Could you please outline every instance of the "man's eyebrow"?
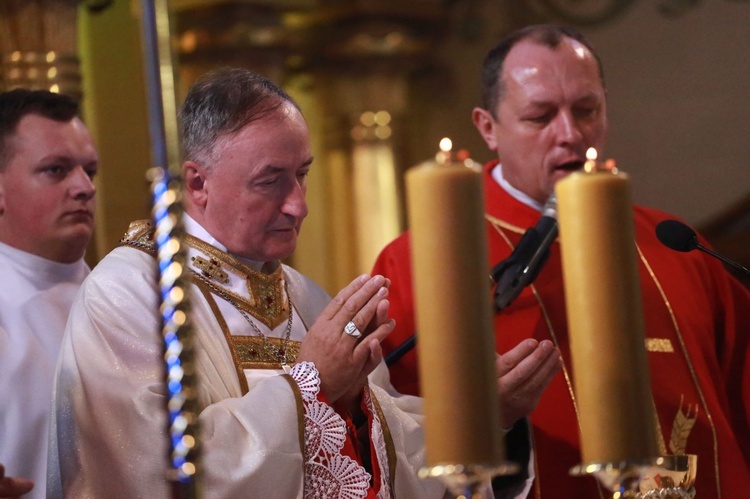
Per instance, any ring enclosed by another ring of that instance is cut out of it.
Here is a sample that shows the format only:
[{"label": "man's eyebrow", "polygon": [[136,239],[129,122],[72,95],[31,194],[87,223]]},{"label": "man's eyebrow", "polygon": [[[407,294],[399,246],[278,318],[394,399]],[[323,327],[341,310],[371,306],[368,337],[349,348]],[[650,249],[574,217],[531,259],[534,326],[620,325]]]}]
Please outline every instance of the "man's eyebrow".
[{"label": "man's eyebrow", "polygon": [[[258,175],[271,174],[281,173],[285,172],[288,168],[280,166],[273,164],[267,164],[259,168]],[[301,167],[306,167],[311,165],[313,161],[313,156],[311,156],[299,166]]]},{"label": "man's eyebrow", "polygon": [[54,154],[53,155],[43,156],[38,162],[38,164],[50,163],[57,162],[61,162],[72,163],[75,161],[71,156]]},{"label": "man's eyebrow", "polygon": [[[263,167],[263,171],[278,172],[282,172],[288,168],[283,167],[272,164],[268,164]],[[311,165],[313,161],[313,156],[311,156],[299,166],[303,167]]]}]

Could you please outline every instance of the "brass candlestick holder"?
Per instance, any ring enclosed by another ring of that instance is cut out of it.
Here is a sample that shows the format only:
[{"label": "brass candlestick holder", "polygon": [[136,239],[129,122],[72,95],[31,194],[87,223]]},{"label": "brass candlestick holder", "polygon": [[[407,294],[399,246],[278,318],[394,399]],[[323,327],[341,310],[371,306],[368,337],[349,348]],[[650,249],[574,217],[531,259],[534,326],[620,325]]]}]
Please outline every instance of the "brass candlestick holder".
[{"label": "brass candlestick holder", "polygon": [[482,489],[490,484],[493,477],[515,474],[519,471],[519,465],[511,462],[502,462],[496,466],[451,464],[439,465],[420,469],[418,475],[421,479],[430,478],[436,478],[443,482],[451,493],[459,499],[482,499]]},{"label": "brass candlestick holder", "polygon": [[605,488],[613,493],[613,499],[629,498],[638,499],[693,499],[695,495],[694,485],[696,474],[697,455],[668,455],[659,457],[630,461],[599,463],[590,463],[578,465],[570,470],[570,474],[576,476],[593,475]]},{"label": "brass candlestick holder", "polygon": [[696,493],[694,486],[697,470],[697,455],[689,454],[687,455],[668,455],[660,457],[657,466],[651,467],[646,470],[640,484],[639,499],[693,499]]},{"label": "brass candlestick holder", "polygon": [[600,462],[581,464],[574,467],[570,470],[570,474],[576,476],[593,475],[605,488],[613,493],[613,499],[628,498],[635,498],[640,491],[640,483],[646,471],[660,462],[658,457],[639,460],[614,462]]}]

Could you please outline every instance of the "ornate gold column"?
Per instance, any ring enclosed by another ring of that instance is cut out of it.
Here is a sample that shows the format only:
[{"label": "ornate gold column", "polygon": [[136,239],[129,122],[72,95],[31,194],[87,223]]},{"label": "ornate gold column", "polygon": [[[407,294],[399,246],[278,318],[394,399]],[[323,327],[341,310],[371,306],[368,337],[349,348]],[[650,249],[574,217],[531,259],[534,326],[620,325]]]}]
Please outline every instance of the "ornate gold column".
[{"label": "ornate gold column", "polygon": [[77,46],[77,8],[78,0],[3,0],[0,4],[0,52],[2,56],[0,68],[0,90],[8,90],[19,87],[48,90],[71,95],[80,98],[81,94],[81,78]]}]

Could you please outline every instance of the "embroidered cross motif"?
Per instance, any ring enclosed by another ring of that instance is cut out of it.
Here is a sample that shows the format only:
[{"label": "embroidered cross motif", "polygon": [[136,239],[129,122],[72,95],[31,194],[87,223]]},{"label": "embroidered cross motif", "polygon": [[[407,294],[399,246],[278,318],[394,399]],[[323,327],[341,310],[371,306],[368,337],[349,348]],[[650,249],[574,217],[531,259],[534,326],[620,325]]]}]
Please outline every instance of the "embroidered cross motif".
[{"label": "embroidered cross motif", "polygon": [[196,268],[200,270],[204,276],[214,279],[223,284],[229,284],[229,275],[223,270],[219,261],[213,258],[207,259],[200,256],[194,256],[191,260]]}]

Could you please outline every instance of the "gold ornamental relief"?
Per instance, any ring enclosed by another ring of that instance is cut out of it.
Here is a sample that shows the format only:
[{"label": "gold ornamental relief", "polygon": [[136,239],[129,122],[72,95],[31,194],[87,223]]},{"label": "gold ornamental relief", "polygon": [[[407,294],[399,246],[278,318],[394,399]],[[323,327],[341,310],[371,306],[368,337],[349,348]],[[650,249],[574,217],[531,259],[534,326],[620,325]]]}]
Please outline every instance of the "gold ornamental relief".
[{"label": "gold ornamental relief", "polygon": [[[264,342],[263,338],[256,336],[246,336],[232,335],[228,339],[231,343],[237,357],[237,361],[241,369],[281,369],[282,366],[278,359],[277,354],[268,348]],[[283,339],[279,338],[266,338],[278,351],[282,355],[286,355],[287,362],[292,365],[295,361],[300,349],[301,343],[296,341],[290,341],[286,344],[287,352],[283,351],[285,343]]]},{"label": "gold ornamental relief", "polygon": [[[195,271],[216,288],[225,299],[229,298],[237,307],[251,315],[270,329],[274,329],[289,318],[290,308],[282,266],[278,264],[274,271],[269,274],[256,270],[240,261],[229,254],[190,235],[186,235],[185,241],[187,246],[203,254],[192,257],[190,262]],[[231,274],[245,282],[245,289],[229,289]]]},{"label": "gold ornamental relief", "polygon": [[690,434],[694,426],[698,416],[699,408],[698,404],[687,406],[683,413],[683,406],[684,396],[681,396],[680,404],[677,413],[673,422],[671,436],[669,444],[670,451],[675,455],[682,455],[686,453],[687,441]]},{"label": "gold ornamental relief", "polygon": [[674,348],[670,339],[666,338],[646,338],[645,341],[646,348],[648,352],[674,353]]}]

